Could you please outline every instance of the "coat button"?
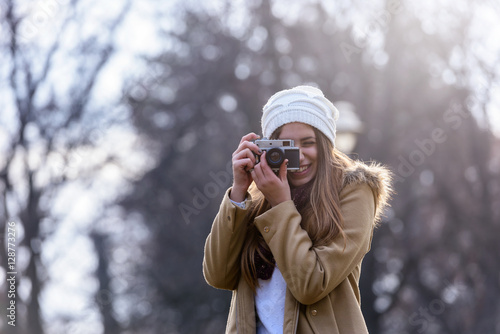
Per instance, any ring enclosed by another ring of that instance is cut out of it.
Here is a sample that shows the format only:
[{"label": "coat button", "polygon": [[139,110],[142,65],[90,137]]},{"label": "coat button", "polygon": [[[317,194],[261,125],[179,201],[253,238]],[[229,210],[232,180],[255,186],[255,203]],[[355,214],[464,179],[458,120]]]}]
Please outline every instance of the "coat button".
[{"label": "coat button", "polygon": [[312,316],[316,316],[317,314],[317,310],[315,309],[314,308],[311,312]]},{"label": "coat button", "polygon": [[268,233],[270,230],[271,229],[267,226],[265,227],[264,228],[264,232]]},{"label": "coat button", "polygon": [[227,220],[230,221],[231,221],[231,217],[229,216],[227,216]]}]

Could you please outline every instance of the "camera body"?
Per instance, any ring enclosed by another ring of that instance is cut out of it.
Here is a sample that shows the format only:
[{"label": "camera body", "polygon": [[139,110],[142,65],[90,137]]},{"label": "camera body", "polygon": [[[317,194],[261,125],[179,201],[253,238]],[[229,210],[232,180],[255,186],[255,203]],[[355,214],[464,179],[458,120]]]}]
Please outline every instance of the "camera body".
[{"label": "camera body", "polygon": [[[300,152],[298,147],[294,147],[294,141],[290,139],[284,139],[272,140],[265,138],[253,141],[262,151],[266,151],[266,160],[271,169],[276,172],[279,171],[281,165],[287,158],[288,160],[287,170],[292,171],[297,171],[300,167]],[[260,163],[260,156],[256,155],[256,163]]]}]

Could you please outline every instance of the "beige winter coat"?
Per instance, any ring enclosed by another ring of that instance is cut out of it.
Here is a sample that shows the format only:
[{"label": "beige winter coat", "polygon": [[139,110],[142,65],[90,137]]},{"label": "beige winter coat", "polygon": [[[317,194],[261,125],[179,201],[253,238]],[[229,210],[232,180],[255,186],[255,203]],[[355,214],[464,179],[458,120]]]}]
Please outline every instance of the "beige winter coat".
[{"label": "beige winter coat", "polygon": [[[344,333],[368,333],[360,307],[360,294],[358,285],[363,257],[370,249],[374,226],[389,196],[390,190],[390,175],[383,167],[366,165],[359,163],[346,173],[343,188],[340,193],[341,210],[344,220],[344,231],[348,242],[340,235],[326,246],[314,247],[307,233],[300,226],[301,218],[292,201],[281,203],[256,218],[255,223],[271,250],[278,266],[287,284],[283,333],[323,333],[327,334]],[[246,231],[245,210],[233,205],[229,199],[230,188],[225,195],[206,242],[203,270],[206,281],[215,288],[233,290],[232,300],[227,323],[226,333],[252,334],[256,333],[256,320],[254,294],[241,274],[240,267],[241,251]],[[252,199],[248,198],[245,206],[250,208]]]}]

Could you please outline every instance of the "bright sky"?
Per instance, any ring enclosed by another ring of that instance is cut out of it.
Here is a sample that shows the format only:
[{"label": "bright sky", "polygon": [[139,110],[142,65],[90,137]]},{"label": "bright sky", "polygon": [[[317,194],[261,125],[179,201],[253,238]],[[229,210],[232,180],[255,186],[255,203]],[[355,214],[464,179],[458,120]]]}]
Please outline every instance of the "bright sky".
[{"label": "bright sky", "polygon": [[[75,151],[71,156],[68,164],[64,165],[57,154],[49,158],[50,168],[61,168],[75,180],[64,187],[51,208],[53,217],[59,220],[57,228],[42,245],[42,261],[46,265],[48,277],[40,299],[41,309],[49,333],[60,333],[62,328],[58,322],[65,318],[77,319],[71,326],[77,332],[101,333],[103,329],[99,319],[100,315],[93,298],[98,289],[98,283],[93,274],[97,265],[93,244],[87,235],[90,227],[114,236],[109,241],[118,244],[126,243],[121,237],[125,233],[124,228],[129,228],[129,248],[134,248],[135,244],[146,237],[147,231],[141,228],[141,221],[135,216],[122,217],[120,210],[106,207],[115,197],[128,189],[123,170],[110,163],[90,182],[76,178],[92,166],[101,163],[111,151],[117,154],[120,166],[127,169],[129,178],[154,164],[151,156],[145,156],[137,145],[133,130],[122,125],[111,128],[96,129],[99,139],[97,147],[90,151],[83,148]],[[108,114],[121,114],[121,119],[126,119],[128,111],[124,108],[111,110],[107,106],[121,97],[122,91],[121,83],[125,77],[139,76],[146,71],[145,63],[137,56],[158,54],[163,47],[158,38],[154,18],[154,1],[134,2],[117,36],[113,40],[118,50],[115,57],[104,70],[100,83],[96,88],[95,105],[105,106]],[[86,22],[70,24],[63,35],[63,48],[55,58],[58,65],[51,78],[55,85],[56,92],[63,96],[69,80],[68,73],[72,73],[76,65],[68,54],[77,41],[95,33],[100,24],[113,18],[121,8],[123,0],[105,4],[94,0],[85,0],[79,10],[87,16]],[[69,1],[60,0],[56,1],[43,0],[21,6],[18,10],[26,17],[24,26],[20,26],[21,43],[28,45],[36,43],[43,49],[49,46],[62,20],[68,12]],[[14,110],[5,108],[1,111],[0,130],[0,150],[5,150],[7,142],[9,124],[13,124]],[[20,298],[28,299],[31,288],[29,281],[20,280],[17,292]],[[19,268],[26,267],[26,249],[18,247]],[[52,230],[54,221],[46,220],[41,225],[41,233]],[[35,153],[30,156],[32,166],[39,165],[40,158]],[[10,106],[9,96],[3,95],[0,100],[4,106]],[[17,202],[10,200],[10,212],[16,212]],[[18,224],[19,229],[18,240],[22,239],[22,226]],[[33,137],[36,144],[37,131],[33,131]],[[0,278],[5,277],[5,272],[0,269]],[[24,178],[20,175],[13,178],[20,181]],[[98,35],[105,41],[106,33]],[[121,256],[114,258],[119,264]],[[15,162],[22,165],[22,159]],[[21,172],[23,168],[13,168]]]}]

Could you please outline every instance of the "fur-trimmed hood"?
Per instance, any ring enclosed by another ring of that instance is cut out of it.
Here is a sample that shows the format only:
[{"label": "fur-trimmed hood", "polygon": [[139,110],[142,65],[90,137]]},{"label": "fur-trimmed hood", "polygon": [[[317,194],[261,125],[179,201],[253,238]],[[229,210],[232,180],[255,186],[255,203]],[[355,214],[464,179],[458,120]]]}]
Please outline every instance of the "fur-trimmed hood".
[{"label": "fur-trimmed hood", "polygon": [[343,182],[343,187],[350,185],[365,183],[369,185],[373,192],[375,197],[376,205],[375,223],[379,222],[383,213],[385,208],[389,205],[389,201],[393,193],[392,182],[392,172],[384,166],[378,163],[372,162],[368,164],[360,161],[355,161],[353,165],[347,168],[344,173]]}]

